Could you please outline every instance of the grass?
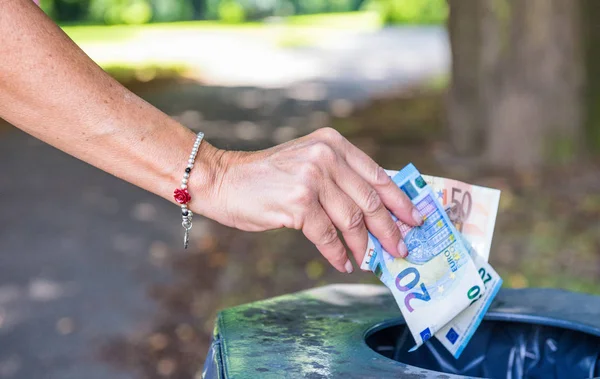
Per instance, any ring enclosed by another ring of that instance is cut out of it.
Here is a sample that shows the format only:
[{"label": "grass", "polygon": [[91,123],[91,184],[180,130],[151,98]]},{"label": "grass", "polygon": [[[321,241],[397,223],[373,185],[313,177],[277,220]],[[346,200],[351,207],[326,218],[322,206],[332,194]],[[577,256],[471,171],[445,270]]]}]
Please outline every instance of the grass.
[{"label": "grass", "polygon": [[575,276],[575,275],[551,273],[547,272],[542,273],[538,273],[530,269],[525,269],[522,274],[518,269],[512,268],[509,270],[505,268],[499,270],[499,274],[503,279],[503,287],[510,288],[557,288],[575,292],[586,293],[596,295],[600,295],[600,291],[597,280],[592,280],[588,278]]},{"label": "grass", "polygon": [[188,69],[184,64],[173,63],[171,64],[166,63],[160,64],[147,63],[141,64],[126,63],[114,64],[102,64],[102,68],[110,75],[126,86],[138,83],[144,83],[156,80],[165,79],[169,79],[184,76]]},{"label": "grass", "polygon": [[[186,32],[221,31],[241,31],[256,32],[257,36],[264,38],[277,47],[286,48],[309,46],[325,38],[338,32],[374,30],[381,27],[378,16],[371,12],[356,12],[293,16],[280,19],[274,19],[263,22],[250,22],[233,24],[216,21],[192,21],[135,25],[61,25],[66,34],[85,50],[98,45],[123,45],[141,47],[145,44],[151,46],[152,37],[158,33],[164,38],[170,33],[177,34],[174,38]],[[138,59],[128,58],[109,50],[108,52],[95,52],[89,55],[104,69],[120,81],[145,80],[168,76],[177,77],[194,68],[188,62],[175,60],[165,56]]]},{"label": "grass", "polygon": [[62,28],[68,36],[78,43],[102,42],[104,43],[119,42],[134,39],[148,32],[153,32],[162,31],[166,32],[175,31],[179,32],[188,30],[193,31],[223,29],[256,29],[264,25],[259,23],[229,24],[213,21],[187,21],[185,22],[161,23],[137,25],[62,25]]},{"label": "grass", "polygon": [[102,42],[104,43],[115,42],[132,39],[139,35],[144,30],[141,26],[119,25],[112,26],[96,25],[85,25],[67,26],[63,25],[62,28],[65,33],[78,44],[94,42]]},{"label": "grass", "polygon": [[377,14],[372,12],[362,11],[360,12],[334,13],[324,14],[291,16],[280,21],[256,22],[248,22],[237,24],[226,23],[217,21],[191,21],[134,25],[62,25],[62,29],[78,44],[93,43],[102,43],[121,42],[134,39],[147,33],[164,32],[227,30],[266,30],[276,25],[282,32],[304,32],[315,29],[346,30],[373,30],[382,26]]},{"label": "grass", "polygon": [[355,30],[374,29],[382,27],[382,23],[378,14],[374,12],[364,11],[357,12],[331,13],[325,14],[305,15],[293,16],[287,19],[287,24],[298,27],[302,26],[307,27],[322,27],[340,29],[350,29]]}]

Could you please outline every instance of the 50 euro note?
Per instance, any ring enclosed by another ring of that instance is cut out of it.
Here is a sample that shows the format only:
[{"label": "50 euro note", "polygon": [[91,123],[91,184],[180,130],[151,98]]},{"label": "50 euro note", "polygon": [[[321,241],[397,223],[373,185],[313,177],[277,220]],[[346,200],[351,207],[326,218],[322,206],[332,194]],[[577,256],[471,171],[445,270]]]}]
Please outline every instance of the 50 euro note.
[{"label": "50 euro note", "polygon": [[489,261],[489,255],[497,214],[501,191],[494,189],[470,184],[455,180],[433,176],[423,175],[424,180],[431,186],[438,200],[446,210],[456,229],[473,248],[485,261]]},{"label": "50 euro note", "polygon": [[416,344],[413,350],[419,347],[470,305],[476,299],[485,292],[485,286],[469,253],[460,236],[431,188],[425,181],[414,165],[410,164],[392,176],[393,182],[406,193],[420,213],[424,216],[424,224],[414,228],[398,222],[408,249],[408,256],[403,259],[394,257],[384,250],[378,240],[369,233],[368,248],[360,268],[376,273],[378,277],[391,291],[401,311]]},{"label": "50 euro note", "polygon": [[[485,261],[489,261],[489,256],[500,199],[501,191],[496,189],[473,185],[452,179],[427,175],[422,175],[423,178],[432,189],[437,199],[447,212],[448,216],[457,230],[470,245]],[[399,171],[385,170],[388,176],[394,177]]]}]

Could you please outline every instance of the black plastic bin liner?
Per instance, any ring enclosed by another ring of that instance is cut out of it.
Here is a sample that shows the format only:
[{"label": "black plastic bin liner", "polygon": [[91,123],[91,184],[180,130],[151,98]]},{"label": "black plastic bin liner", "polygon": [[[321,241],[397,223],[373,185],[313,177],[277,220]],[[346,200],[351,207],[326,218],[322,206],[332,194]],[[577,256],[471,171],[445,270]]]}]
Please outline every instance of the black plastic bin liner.
[{"label": "black plastic bin liner", "polygon": [[573,330],[530,323],[484,320],[458,360],[453,357],[434,337],[413,353],[407,352],[415,343],[406,325],[393,325],[379,330],[367,336],[367,345],[387,357],[403,363],[435,371],[460,375],[489,378],[516,379],[524,378],[557,379],[576,379],[600,377],[600,337]]}]

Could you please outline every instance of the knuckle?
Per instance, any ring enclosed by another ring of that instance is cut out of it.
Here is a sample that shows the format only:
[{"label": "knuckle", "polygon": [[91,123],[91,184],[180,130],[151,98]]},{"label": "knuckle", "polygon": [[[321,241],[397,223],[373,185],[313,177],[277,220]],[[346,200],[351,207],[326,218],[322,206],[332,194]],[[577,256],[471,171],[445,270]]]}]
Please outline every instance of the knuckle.
[{"label": "knuckle", "polygon": [[364,216],[363,212],[358,208],[356,207],[352,212],[348,220],[347,229],[350,230],[354,230],[359,229],[361,228],[363,224]]},{"label": "knuckle", "polygon": [[382,206],[382,202],[379,196],[375,190],[371,189],[367,194],[365,201],[365,212],[368,216],[372,216],[380,210]]},{"label": "knuckle", "polygon": [[320,178],[321,172],[317,164],[309,161],[303,163],[297,168],[298,172],[301,182],[304,186],[308,186],[315,181]]},{"label": "knuckle", "polygon": [[325,256],[328,261],[335,266],[341,266],[345,263],[346,259],[346,255],[341,251],[336,251],[334,252],[330,252],[326,255]]},{"label": "knuckle", "polygon": [[322,234],[320,240],[320,245],[328,246],[332,245],[337,242],[339,238],[338,237],[337,231],[333,225],[331,225],[325,229]]},{"label": "knuckle", "polygon": [[346,260],[347,259],[345,254],[341,252],[340,253],[336,253],[334,258],[332,260],[336,265],[344,267],[343,266]]},{"label": "knuckle", "polygon": [[293,192],[292,197],[292,202],[303,207],[303,208],[307,208],[312,202],[314,198],[313,191],[308,186],[304,185],[298,185]]},{"label": "knuckle", "polygon": [[319,162],[330,162],[336,160],[336,155],[334,149],[326,143],[322,142],[317,142],[310,147],[309,155],[312,160]]},{"label": "knuckle", "polygon": [[301,230],[303,226],[302,218],[297,216],[290,212],[291,213],[287,214],[280,215],[280,222],[284,227],[299,230]]},{"label": "knuckle", "polygon": [[382,167],[377,165],[373,177],[373,181],[375,185],[379,186],[383,186],[389,183],[390,182],[390,178]]},{"label": "knuckle", "polygon": [[317,132],[319,136],[320,137],[325,140],[330,141],[338,141],[343,138],[341,134],[335,129],[330,127],[326,127],[319,129]]},{"label": "knuckle", "polygon": [[401,236],[400,230],[398,228],[395,223],[394,223],[390,220],[389,226],[385,228],[385,230],[382,234],[382,238],[392,240],[396,242],[400,240]]}]

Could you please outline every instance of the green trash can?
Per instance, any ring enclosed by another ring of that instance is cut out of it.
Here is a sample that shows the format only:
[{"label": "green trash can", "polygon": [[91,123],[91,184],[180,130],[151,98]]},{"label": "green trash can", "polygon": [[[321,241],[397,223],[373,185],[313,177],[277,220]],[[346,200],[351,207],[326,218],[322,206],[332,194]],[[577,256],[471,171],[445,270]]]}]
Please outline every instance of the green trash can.
[{"label": "green trash can", "polygon": [[600,297],[553,289],[502,289],[466,349],[457,361],[434,339],[429,340],[415,352],[407,352],[415,343],[388,288],[376,285],[330,285],[222,310],[217,318],[211,348],[205,362],[202,377],[207,379],[221,378],[446,378],[483,377],[488,378],[587,378],[600,377]]}]

